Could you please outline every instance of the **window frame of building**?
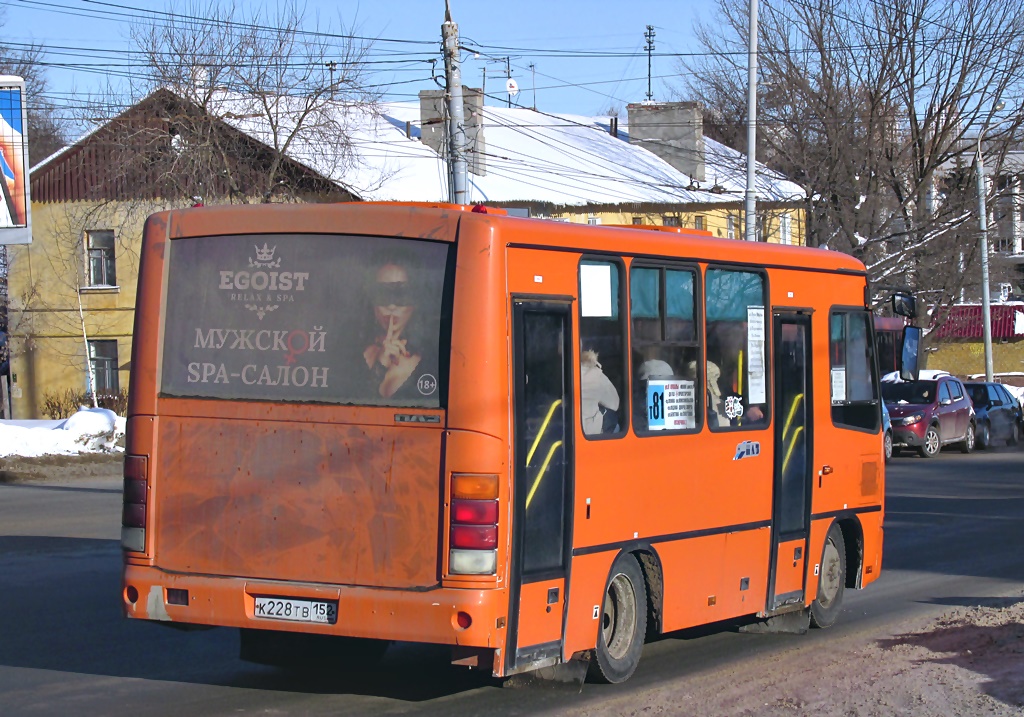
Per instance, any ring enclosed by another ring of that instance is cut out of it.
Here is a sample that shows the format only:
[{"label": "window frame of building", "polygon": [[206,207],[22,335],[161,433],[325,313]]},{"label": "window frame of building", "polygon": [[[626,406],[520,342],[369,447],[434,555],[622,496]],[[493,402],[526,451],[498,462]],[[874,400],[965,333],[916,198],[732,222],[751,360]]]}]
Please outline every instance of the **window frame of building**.
[{"label": "window frame of building", "polygon": [[117,339],[88,340],[88,354],[90,369],[92,373],[93,391],[96,395],[115,395],[120,392],[118,358],[118,344]]},{"label": "window frame of building", "polygon": [[680,216],[666,215],[662,215],[662,225],[668,227],[673,227],[678,228],[683,226],[682,218]]},{"label": "window frame of building", "polygon": [[87,287],[117,287],[116,278],[116,236],[114,230],[87,230],[85,234],[85,245],[87,264]]},{"label": "window frame of building", "polygon": [[694,229],[701,230],[705,229],[705,215],[694,215]]},{"label": "window frame of building", "polygon": [[736,217],[730,213],[726,218],[727,222],[726,233],[726,237],[729,239],[736,239]]},{"label": "window frame of building", "polygon": [[780,214],[779,221],[779,240],[781,244],[789,245],[793,243],[792,240],[791,214],[787,212]]}]

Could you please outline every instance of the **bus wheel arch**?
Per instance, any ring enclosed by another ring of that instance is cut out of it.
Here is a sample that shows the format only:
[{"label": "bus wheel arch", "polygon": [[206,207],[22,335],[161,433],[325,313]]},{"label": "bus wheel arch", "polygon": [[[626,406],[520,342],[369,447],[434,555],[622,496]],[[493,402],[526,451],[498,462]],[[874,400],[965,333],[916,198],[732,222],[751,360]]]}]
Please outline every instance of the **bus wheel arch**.
[{"label": "bus wheel arch", "polygon": [[639,562],[634,554],[627,552],[620,552],[612,563],[601,600],[601,613],[596,638],[596,644],[587,674],[589,681],[614,684],[624,682],[633,674],[641,657],[646,633],[647,611],[646,581]]},{"label": "bus wheel arch", "polygon": [[647,594],[648,610],[647,637],[663,633],[664,576],[660,557],[652,546],[648,545],[641,549],[636,550],[632,553],[639,563],[644,577]]},{"label": "bus wheel arch", "polygon": [[842,533],[845,549],[846,578],[844,587],[852,589],[861,589],[862,570],[864,562],[864,551],[863,528],[859,520],[855,516],[836,521]]}]

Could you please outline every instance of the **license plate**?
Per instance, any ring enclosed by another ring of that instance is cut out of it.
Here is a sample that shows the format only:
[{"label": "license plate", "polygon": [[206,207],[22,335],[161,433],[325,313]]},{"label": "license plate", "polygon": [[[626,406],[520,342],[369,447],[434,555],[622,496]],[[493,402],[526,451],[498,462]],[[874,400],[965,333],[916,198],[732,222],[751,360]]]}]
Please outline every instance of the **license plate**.
[{"label": "license plate", "polygon": [[334,624],[337,619],[337,602],[328,601],[271,597],[255,597],[255,618],[260,619],[281,620],[316,623]]}]

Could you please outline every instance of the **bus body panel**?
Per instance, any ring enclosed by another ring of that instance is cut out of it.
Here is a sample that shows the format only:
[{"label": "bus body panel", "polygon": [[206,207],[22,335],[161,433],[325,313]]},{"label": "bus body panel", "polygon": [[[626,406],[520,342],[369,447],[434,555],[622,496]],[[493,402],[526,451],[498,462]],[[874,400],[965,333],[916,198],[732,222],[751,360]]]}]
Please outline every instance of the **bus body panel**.
[{"label": "bus body panel", "polygon": [[439,489],[441,426],[390,427],[268,420],[226,421],[196,417],[162,416],[157,442],[175,449],[163,452],[153,468],[159,476],[159,499],[150,529],[156,531],[155,563],[167,571],[293,581],[419,589],[439,583]]},{"label": "bus body panel", "polygon": [[[269,629],[286,629],[290,631],[500,649],[503,642],[502,631],[495,629],[499,618],[507,613],[508,591],[489,589],[442,589],[415,591],[318,584],[312,585],[278,581],[262,581],[237,578],[177,574],[150,567],[128,564],[124,571],[124,582],[140,590],[137,602],[124,601],[128,617],[184,624]],[[253,614],[255,596],[275,596],[339,601],[337,622],[333,625],[260,619]],[[167,604],[167,589],[188,590],[189,605]],[[456,619],[459,612],[472,615],[474,619],[468,628],[462,628]]]}]

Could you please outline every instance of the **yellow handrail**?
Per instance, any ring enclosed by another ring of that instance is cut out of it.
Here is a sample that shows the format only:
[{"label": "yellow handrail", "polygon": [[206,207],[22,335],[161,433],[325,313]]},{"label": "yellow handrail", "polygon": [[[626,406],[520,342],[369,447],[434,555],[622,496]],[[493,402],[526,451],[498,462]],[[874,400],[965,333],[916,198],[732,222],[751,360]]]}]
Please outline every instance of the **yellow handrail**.
[{"label": "yellow handrail", "polygon": [[784,441],[789,429],[796,412],[797,408],[804,397],[803,392],[794,397],[783,431],[782,437]]},{"label": "yellow handrail", "polygon": [[528,466],[552,418],[555,411],[562,403],[562,399],[558,399],[552,403],[533,443],[527,455],[526,463]]},{"label": "yellow handrail", "polygon": [[799,426],[794,432],[787,451],[782,468],[782,474],[784,475],[795,446],[797,438],[804,429],[804,426]]},{"label": "yellow handrail", "polygon": [[537,489],[549,465],[556,450],[562,445],[562,441],[556,441],[550,448],[534,482],[527,496],[525,505],[527,510]]}]

